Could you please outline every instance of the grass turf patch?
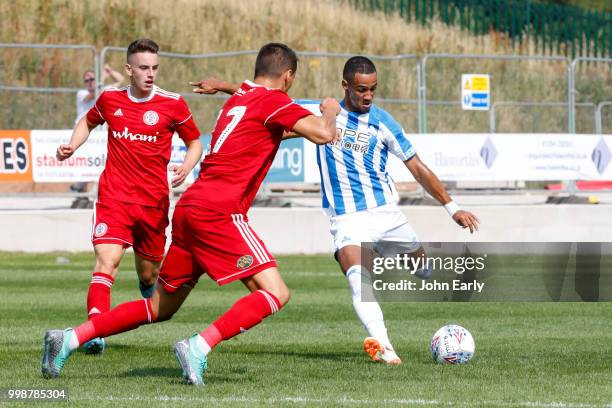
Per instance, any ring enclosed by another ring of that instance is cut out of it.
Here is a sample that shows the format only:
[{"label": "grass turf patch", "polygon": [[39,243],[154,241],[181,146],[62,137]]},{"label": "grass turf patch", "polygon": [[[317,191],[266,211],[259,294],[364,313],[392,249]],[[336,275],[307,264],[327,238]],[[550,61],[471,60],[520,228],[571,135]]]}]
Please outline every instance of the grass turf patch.
[{"label": "grass turf patch", "polygon": [[[382,304],[392,342],[405,363],[397,368],[371,363],[360,347],[365,334],[354,315],[347,286],[331,256],[279,256],[279,267],[294,295],[290,303],[278,314],[247,333],[220,345],[210,354],[206,388],[194,388],[184,384],[172,352],[173,342],[202,330],[246,291],[239,282],[220,288],[204,277],[172,321],[144,327],[107,339],[107,351],[101,356],[88,356],[78,351],[67,362],[61,378],[49,381],[39,377],[42,337],[46,329],[78,325],[85,317],[85,297],[94,257],[89,254],[71,254],[69,264],[56,264],[56,254],[44,255],[0,253],[1,332],[0,388],[66,388],[73,403],[84,406],[128,405],[133,406],[172,405],[259,406],[394,406],[398,405],[596,407],[612,403],[610,348],[612,337],[612,303],[392,303]],[[443,366],[432,363],[428,348],[432,333],[446,323],[458,323],[471,330],[476,342],[476,357],[466,366]],[[132,256],[128,254],[113,289],[113,305],[140,296]]]}]

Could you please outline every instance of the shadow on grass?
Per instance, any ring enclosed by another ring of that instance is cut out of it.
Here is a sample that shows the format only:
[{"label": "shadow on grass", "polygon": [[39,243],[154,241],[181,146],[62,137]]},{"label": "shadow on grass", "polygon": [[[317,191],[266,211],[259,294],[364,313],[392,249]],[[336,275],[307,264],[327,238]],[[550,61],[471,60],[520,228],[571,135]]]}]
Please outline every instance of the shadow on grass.
[{"label": "shadow on grass", "polygon": [[[87,356],[90,358],[100,358],[106,355],[121,351],[122,352],[130,352],[131,349],[136,350],[138,349],[134,346],[119,344],[115,344],[109,345],[107,342],[105,348],[102,353],[98,354],[87,354],[83,347],[79,347],[76,352],[77,354]],[[138,351],[134,351],[135,354]]]},{"label": "shadow on grass", "polygon": [[[182,376],[182,373],[179,367],[149,367],[147,368],[141,368],[133,369],[123,373],[122,376],[126,378],[155,378],[169,380],[171,383],[188,385]],[[224,375],[217,373],[206,375],[206,384],[236,383],[238,381],[253,381],[255,369],[252,373],[245,369],[232,370],[232,372],[228,375]]]},{"label": "shadow on grass", "polygon": [[181,378],[182,374],[180,369],[177,365],[177,367],[156,367],[138,368],[132,369],[122,374],[122,376],[127,377],[144,377],[177,378]]},{"label": "shadow on grass", "polygon": [[279,359],[285,357],[293,357],[312,360],[313,359],[319,360],[336,361],[354,360],[356,358],[361,356],[361,353],[346,351],[348,352],[314,351],[277,351],[255,350],[241,350],[240,354],[248,354],[258,356],[268,356]]}]

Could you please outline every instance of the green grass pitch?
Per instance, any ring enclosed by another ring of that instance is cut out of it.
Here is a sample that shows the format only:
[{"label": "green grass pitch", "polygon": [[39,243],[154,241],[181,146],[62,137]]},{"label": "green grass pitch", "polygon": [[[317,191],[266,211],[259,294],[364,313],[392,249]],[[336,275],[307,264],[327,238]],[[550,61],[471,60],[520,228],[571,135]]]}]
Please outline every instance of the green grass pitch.
[{"label": "green grass pitch", "polygon": [[[101,356],[88,356],[78,351],[66,364],[61,379],[43,380],[39,373],[43,332],[50,328],[62,328],[80,323],[85,317],[85,299],[93,261],[93,254],[69,255],[70,264],[56,264],[56,254],[37,255],[0,253],[0,388],[66,388],[73,406],[284,406],[293,407],[316,406],[428,406],[612,407],[612,303],[387,303],[382,305],[391,337],[404,364],[394,368],[370,362],[361,349],[365,332],[354,316],[346,282],[330,256],[279,256],[280,270],[294,295],[285,309],[249,332],[223,343],[210,354],[206,387],[196,388],[184,384],[171,349],[173,342],[203,329],[246,291],[239,282],[220,288],[204,277],[172,321],[145,327],[108,339],[106,352]],[[443,366],[432,363],[428,348],[432,334],[447,322],[460,324],[471,330],[476,342],[476,357],[466,366]],[[132,255],[127,255],[113,290],[113,304],[139,297]]]}]

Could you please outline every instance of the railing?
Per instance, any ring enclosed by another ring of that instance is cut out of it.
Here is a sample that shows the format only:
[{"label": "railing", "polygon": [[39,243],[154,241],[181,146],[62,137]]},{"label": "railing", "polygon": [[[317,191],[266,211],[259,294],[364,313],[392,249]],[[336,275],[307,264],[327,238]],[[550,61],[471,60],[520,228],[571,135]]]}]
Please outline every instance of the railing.
[{"label": "railing", "polygon": [[[489,113],[489,130],[492,134],[497,132],[497,112],[500,107],[528,107],[539,108],[543,107],[550,108],[564,108],[569,111],[569,106],[568,102],[519,102],[499,101],[492,104]],[[601,134],[601,112],[597,110],[594,103],[584,102],[586,103],[579,103],[575,104],[575,107],[593,108],[595,112],[595,125],[596,133]],[[599,106],[605,105],[607,104],[602,102]],[[598,119],[599,121],[599,128],[597,127]],[[535,130],[531,131],[535,133],[539,133]],[[599,120],[598,118],[598,111],[599,112]]]},{"label": "railing", "polygon": [[[415,21],[425,25],[436,19],[448,25],[454,25],[478,35],[483,35],[489,32],[501,33],[508,38],[510,42],[522,52],[528,52],[531,47],[537,54],[562,54],[574,60],[577,56],[588,57],[599,57],[612,56],[612,13],[603,11],[585,10],[579,7],[551,4],[544,4],[528,0],[349,0],[357,9],[367,11],[381,11],[387,14],[398,14],[407,21]],[[529,41],[533,42],[532,47],[524,46]]]},{"label": "railing", "polygon": [[603,133],[602,120],[602,108],[612,106],[612,101],[607,101],[605,102],[601,102],[597,107],[595,115],[596,130],[596,134],[601,134]]},{"label": "railing", "polygon": [[[427,95],[428,90],[427,77],[427,69],[429,60],[467,60],[465,61],[481,60],[513,62],[534,61],[542,61],[548,63],[554,62],[567,63],[567,59],[563,57],[535,56],[499,55],[456,54],[425,54],[422,60],[419,91],[420,100],[419,109],[419,133],[428,133]],[[457,82],[454,84],[456,89]],[[494,84],[490,85],[493,89]],[[471,68],[476,70],[479,68]]]},{"label": "railing", "polygon": [[[576,114],[575,110],[576,104],[577,89],[576,82],[576,73],[578,64],[582,62],[601,64],[606,66],[612,64],[612,58],[599,58],[579,57],[572,61],[568,69],[568,94],[569,112],[568,116],[569,130],[568,128],[569,133],[576,133],[576,123],[575,118]],[[612,85],[612,81],[608,72],[607,82],[610,82],[608,86]],[[607,94],[607,98],[611,97]]]},{"label": "railing", "polygon": [[[563,57],[547,56],[444,54],[426,54],[420,59],[414,54],[372,55],[379,71],[379,89],[377,93],[377,102],[388,107],[409,132],[477,132],[498,131],[498,113],[501,106],[534,107],[544,110],[537,117],[530,109],[517,118],[529,120],[504,120],[513,126],[507,132],[534,132],[527,122],[538,120],[553,133],[593,133],[608,132],[612,125],[602,113],[612,95],[611,58],[578,57],[571,62]],[[67,103],[67,96],[76,93],[79,88],[73,86],[74,78],[69,81],[60,82],[55,86],[44,78],[3,84],[1,79],[8,75],[0,73],[0,103],[4,109],[0,122],[0,128],[67,128],[72,126],[74,114],[72,103]],[[173,62],[163,67],[172,66],[172,76],[165,73],[159,76],[174,90],[185,89],[188,81],[209,76],[211,72],[223,77],[227,66],[239,66],[243,77],[226,79],[238,81],[251,76],[252,62],[257,50],[203,54],[185,54],[161,52],[160,56]],[[341,97],[340,81],[342,64],[353,54],[321,52],[298,52],[302,61],[298,80],[292,91],[301,97],[318,98],[326,94]],[[73,62],[93,67],[100,80],[104,63],[123,64],[125,47],[104,47],[98,55],[91,45],[0,44],[0,52],[10,50],[9,57],[20,58],[28,52],[62,53],[60,60],[71,63],[67,53],[77,51],[81,54]],[[487,117],[483,112],[467,112],[460,109],[460,78],[462,73],[487,73],[491,75],[491,95],[492,109]],[[196,119],[210,127],[214,122],[214,115],[225,96],[219,95],[205,97],[185,92],[196,115],[207,115]],[[593,114],[581,115],[580,127],[576,129],[577,108],[594,109]],[[98,92],[104,84],[98,80]]]}]

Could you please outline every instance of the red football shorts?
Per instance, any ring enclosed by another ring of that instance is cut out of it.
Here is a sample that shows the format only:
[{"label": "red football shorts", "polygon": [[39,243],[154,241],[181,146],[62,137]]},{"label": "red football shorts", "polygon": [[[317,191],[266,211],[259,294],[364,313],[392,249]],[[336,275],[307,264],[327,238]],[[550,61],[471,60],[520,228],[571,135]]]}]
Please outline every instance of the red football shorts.
[{"label": "red football shorts", "polygon": [[135,253],[146,259],[157,262],[162,261],[164,256],[166,237],[165,231],[168,225],[168,207],[161,208],[146,206],[108,199],[97,200],[94,206],[92,236],[93,245],[102,244],[116,244],[121,245],[125,248],[132,246]]},{"label": "red football shorts", "polygon": [[222,214],[213,212],[194,206],[176,206],[172,221],[172,242],[161,269],[158,282],[168,291],[173,292],[183,285],[193,287],[204,272],[220,285],[248,277],[268,268],[276,266],[276,261],[266,248],[262,241],[249,226],[247,217],[242,214]]}]

